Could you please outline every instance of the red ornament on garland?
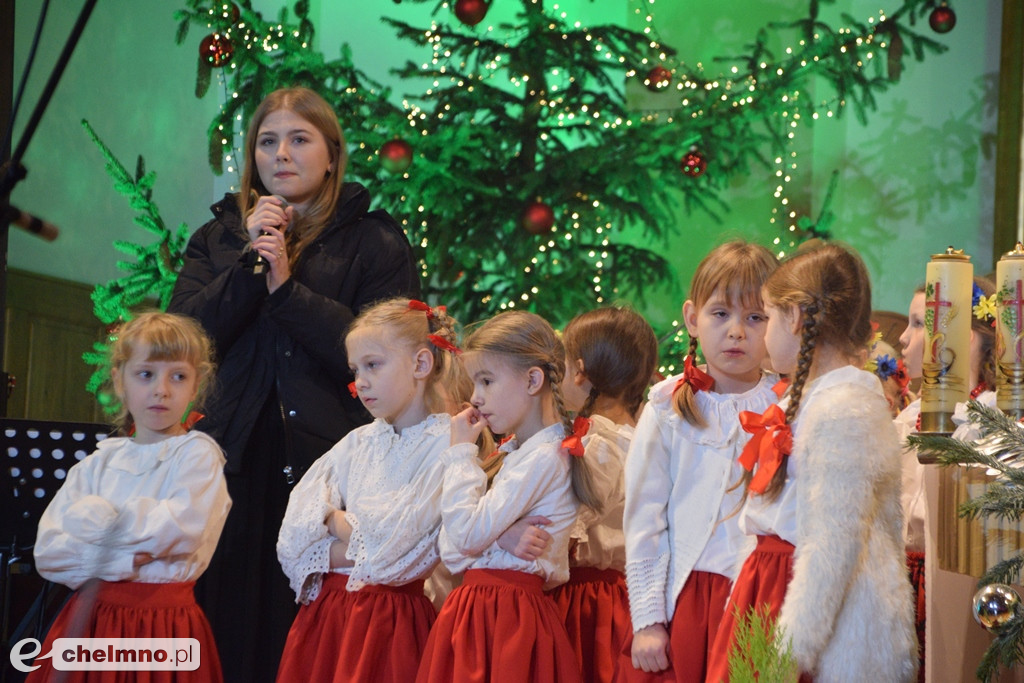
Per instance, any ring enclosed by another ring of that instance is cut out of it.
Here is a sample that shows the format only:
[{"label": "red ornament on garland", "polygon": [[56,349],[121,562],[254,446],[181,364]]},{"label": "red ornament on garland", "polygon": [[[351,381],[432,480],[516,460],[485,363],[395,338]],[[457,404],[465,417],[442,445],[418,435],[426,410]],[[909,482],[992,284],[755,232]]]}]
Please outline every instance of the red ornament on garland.
[{"label": "red ornament on garland", "polygon": [[526,205],[520,217],[520,223],[523,229],[529,233],[535,235],[539,235],[547,233],[551,231],[555,222],[554,212],[549,205],[541,201],[535,201]]},{"label": "red ornament on garland", "polygon": [[947,2],[942,2],[939,6],[932,10],[929,16],[929,24],[934,31],[941,34],[947,33],[955,27],[957,19],[955,12],[947,6]]},{"label": "red ornament on garland", "polygon": [[204,38],[201,43],[199,49],[200,57],[205,59],[212,67],[219,67],[223,66],[229,62],[233,54],[234,48],[230,40],[218,33],[213,33]]},{"label": "red ornament on garland", "polygon": [[660,92],[668,87],[671,83],[672,79],[672,72],[660,65],[653,68],[648,72],[643,81],[646,88],[653,92]]},{"label": "red ornament on garland", "polygon": [[706,157],[698,150],[695,145],[680,159],[680,169],[686,175],[693,178],[699,177],[705,173],[708,163]]},{"label": "red ornament on garland", "polygon": [[395,174],[405,172],[410,166],[413,160],[413,150],[411,145],[403,139],[395,139],[384,143],[380,149],[379,154],[382,166],[391,173]]},{"label": "red ornament on garland", "polygon": [[457,0],[454,7],[454,11],[458,19],[464,24],[468,26],[474,26],[479,23],[484,19],[489,8],[488,3],[484,0]]}]

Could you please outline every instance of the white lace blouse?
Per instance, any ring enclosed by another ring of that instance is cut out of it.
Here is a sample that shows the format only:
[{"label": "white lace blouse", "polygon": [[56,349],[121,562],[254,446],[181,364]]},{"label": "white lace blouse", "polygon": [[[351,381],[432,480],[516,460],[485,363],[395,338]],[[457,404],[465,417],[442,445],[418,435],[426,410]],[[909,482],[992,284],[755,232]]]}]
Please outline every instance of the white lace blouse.
[{"label": "white lace blouse", "polygon": [[[576,518],[578,505],[571,488],[569,455],[560,447],[565,433],[560,422],[538,432],[521,445],[512,440],[500,447],[508,453],[489,490],[485,474],[477,461],[477,447],[472,444],[458,444],[440,455],[445,465],[442,500],[443,508],[443,523],[439,541],[442,560],[453,573],[482,568],[515,570],[542,576],[547,590],[567,581],[569,532]],[[552,543],[536,561],[522,560],[499,548],[496,541],[503,532],[520,518],[529,515],[543,515],[553,523],[545,528],[553,537]]]},{"label": "white lace blouse", "polygon": [[[224,455],[215,441],[202,432],[194,431],[141,446],[128,437],[107,438],[99,443],[97,450],[69,469],[67,478],[40,519],[34,553],[37,569],[43,577],[76,589],[89,579],[159,583],[195,581],[209,564],[231,505],[223,473]],[[136,568],[132,566],[135,553],[152,553],[156,561]]]},{"label": "white lace blouse", "polygon": [[[441,486],[443,470],[438,456],[450,443],[450,415],[435,413],[419,424],[406,428],[400,436],[390,424],[380,419],[352,431],[313,464],[292,491],[279,534],[276,552],[298,602],[307,603],[318,598],[324,572],[333,571],[349,575],[347,589],[353,592],[368,584],[400,585],[429,576],[438,562],[437,539],[441,518]],[[332,509],[344,510],[352,531],[346,556],[355,566],[331,570],[329,562],[330,545],[336,540],[328,531],[325,519]]]},{"label": "white lace blouse", "polygon": [[672,392],[681,375],[674,376],[653,386],[628,452],[625,469],[626,501],[624,524],[627,556],[626,575],[634,630],[658,623],[668,624],[674,613],[676,600],[692,570],[716,573],[734,579],[742,563],[753,548],[754,540],[745,536],[738,527],[736,514],[743,502],[742,489],[728,490],[740,481],[743,471],[737,460],[750,435],[742,430],[739,420],[740,411],[763,412],[778,399],[772,389],[779,376],[766,374],[755,387],[739,395],[702,391],[696,394],[697,407],[708,423],[704,428],[695,427],[680,417],[673,407]]},{"label": "white lace blouse", "polygon": [[595,492],[600,500],[604,501],[604,507],[600,513],[587,506],[581,506],[579,515],[570,536],[577,540],[574,556],[570,558],[570,566],[591,567],[602,569],[613,569],[624,572],[626,562],[625,541],[622,524],[625,501],[625,492],[623,470],[627,451],[635,430],[631,425],[617,424],[606,418],[596,415],[591,417],[591,427],[582,440],[589,465]]}]

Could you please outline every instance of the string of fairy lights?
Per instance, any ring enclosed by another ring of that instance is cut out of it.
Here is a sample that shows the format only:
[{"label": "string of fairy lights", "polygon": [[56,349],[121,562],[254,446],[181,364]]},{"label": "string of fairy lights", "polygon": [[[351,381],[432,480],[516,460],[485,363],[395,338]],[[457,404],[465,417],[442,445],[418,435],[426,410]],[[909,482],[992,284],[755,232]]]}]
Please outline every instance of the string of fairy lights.
[{"label": "string of fairy lights", "polygon": [[[701,61],[691,67],[676,61],[660,37],[655,20],[656,0],[632,0],[633,10],[649,43],[650,55],[642,57],[636,67],[629,67],[626,58],[594,36],[578,21],[570,23],[568,13],[557,4],[543,10],[551,19],[547,29],[562,32],[563,40],[569,40],[569,32],[580,33],[608,65],[624,72],[627,79],[645,77],[649,89],[673,92],[679,97],[678,105],[664,110],[606,117],[597,105],[566,96],[577,79],[565,66],[546,69],[542,77],[510,72],[500,54],[470,66],[444,39],[456,30],[434,19],[425,34],[433,55],[419,67],[431,80],[424,98],[429,98],[442,88],[464,88],[470,92],[481,83],[534,97],[545,126],[540,128],[539,139],[544,144],[553,135],[584,135],[592,128],[610,129],[657,122],[678,123],[745,107],[758,107],[776,120],[783,134],[776,137],[779,147],[771,157],[774,203],[768,221],[781,231],[772,242],[780,259],[797,246],[800,235],[791,187],[800,167],[796,142],[799,134],[820,118],[833,118],[846,103],[841,97],[812,99],[794,82],[808,66],[828,57],[827,46],[820,46],[818,33],[809,46],[803,38],[784,50],[785,58],[777,64],[762,60],[748,67],[733,64],[723,74],[708,76]],[[555,226],[548,240],[537,243],[535,253],[522,268],[524,273],[533,273],[543,259],[556,268],[559,249],[581,242],[580,235],[597,234],[599,246],[584,253],[594,271],[590,286],[599,305],[618,292],[604,292],[604,277],[613,225],[601,201],[590,198],[586,213],[571,207],[556,207]],[[218,31],[228,43],[248,51],[276,52],[294,41],[303,49],[309,48],[297,30],[288,35],[285,25],[272,25],[262,36],[238,20],[238,10],[231,2],[224,2],[209,10],[208,27]],[[866,20],[870,29],[863,35],[855,35],[852,28],[839,28],[837,34],[843,41],[839,51],[858,50],[857,68],[863,68],[885,47],[884,10]],[[431,113],[425,106],[403,98],[401,103],[413,139],[429,135],[431,115],[442,122],[454,115],[448,104]],[[220,126],[226,172],[236,175],[245,133],[241,114],[232,118],[229,131]],[[411,241],[426,249],[432,233],[424,206],[420,205],[401,221]],[[486,39],[510,48],[522,32],[489,25],[478,27]],[[528,304],[539,290],[534,286],[499,303],[502,310]],[[222,69],[217,75],[225,101],[241,96],[228,85],[232,78]],[[681,133],[681,147],[701,147],[700,135]],[[357,149],[371,164],[379,151],[359,142]],[[685,332],[676,320],[676,338],[681,342]],[[423,278],[431,276],[426,262],[420,262]],[[226,66],[231,72],[239,67],[234,57]],[[490,303],[491,295],[480,291],[483,303]],[[453,10],[448,2],[441,8]]]}]

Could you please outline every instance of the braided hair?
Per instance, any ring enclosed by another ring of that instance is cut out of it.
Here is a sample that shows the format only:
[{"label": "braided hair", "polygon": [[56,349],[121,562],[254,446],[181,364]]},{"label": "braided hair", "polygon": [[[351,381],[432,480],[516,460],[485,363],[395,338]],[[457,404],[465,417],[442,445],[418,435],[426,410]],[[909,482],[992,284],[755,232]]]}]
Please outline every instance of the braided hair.
[{"label": "braided hair", "polygon": [[[541,370],[550,389],[553,404],[567,437],[573,430],[572,420],[566,408],[560,385],[565,373],[565,354],[563,345],[548,322],[536,314],[523,311],[506,311],[486,321],[473,331],[465,341],[464,348],[466,352],[480,352],[499,355],[512,365],[526,370],[535,367]],[[601,509],[602,503],[596,494],[588,464],[585,457],[570,457],[571,476],[573,491],[580,502],[597,510]]]},{"label": "braided hair", "polygon": [[[762,308],[761,289],[767,279],[777,266],[777,261],[770,251],[763,247],[740,240],[734,240],[716,247],[698,265],[692,280],[688,299],[693,303],[697,311],[718,293],[723,294],[728,306],[738,301],[751,308]],[[708,426],[698,408],[694,390],[687,384],[683,384],[674,394],[673,405],[677,414],[692,425],[701,428]],[[699,340],[691,331],[687,355],[696,358]]]},{"label": "braided hair", "polygon": [[563,332],[567,364],[582,359],[585,374],[593,387],[579,412],[580,416],[591,416],[595,402],[602,395],[621,401],[631,416],[635,419],[656,368],[658,353],[657,339],[652,328],[642,316],[629,308],[606,307],[580,314],[572,319]]},{"label": "braided hair", "polygon": [[[782,264],[768,279],[764,287],[766,298],[778,308],[797,307],[801,317],[801,338],[796,367],[788,393],[789,403],[785,412],[786,423],[792,424],[799,412],[802,396],[818,349],[828,346],[853,357],[862,352],[873,336],[871,324],[871,293],[869,276],[861,259],[853,250],[835,243],[828,244],[799,253]],[[769,501],[777,498],[785,485],[788,455],[784,455],[781,464],[763,494]]]},{"label": "braided hair", "polygon": [[429,339],[433,335],[455,346],[457,341],[456,320],[448,315],[444,307],[436,307],[428,311],[410,306],[412,299],[397,297],[376,304],[362,312],[350,326],[348,333],[362,329],[387,330],[386,335],[390,343],[405,344],[411,351],[421,347],[428,349],[433,357],[433,368],[426,383],[424,399],[427,410],[431,413],[454,413],[461,409],[461,404],[469,399],[472,389],[461,363],[457,362],[452,352],[443,349]]}]

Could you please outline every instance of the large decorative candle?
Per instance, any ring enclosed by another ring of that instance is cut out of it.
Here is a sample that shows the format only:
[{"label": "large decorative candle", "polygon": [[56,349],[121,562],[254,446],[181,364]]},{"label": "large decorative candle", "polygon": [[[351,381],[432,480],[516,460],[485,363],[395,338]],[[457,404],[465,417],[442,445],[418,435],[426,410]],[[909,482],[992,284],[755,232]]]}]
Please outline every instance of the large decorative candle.
[{"label": "large decorative candle", "polygon": [[922,366],[921,413],[921,432],[951,433],[954,429],[952,418],[956,403],[967,401],[970,363],[969,346],[972,312],[973,267],[969,256],[951,247],[942,254],[933,255],[926,269],[924,356]]},{"label": "large decorative candle", "polygon": [[997,295],[996,299],[997,321],[996,356],[997,376],[997,404],[999,409],[1017,419],[1024,417],[1024,246],[1018,241],[1014,250],[1002,256],[997,264],[996,277]]}]

